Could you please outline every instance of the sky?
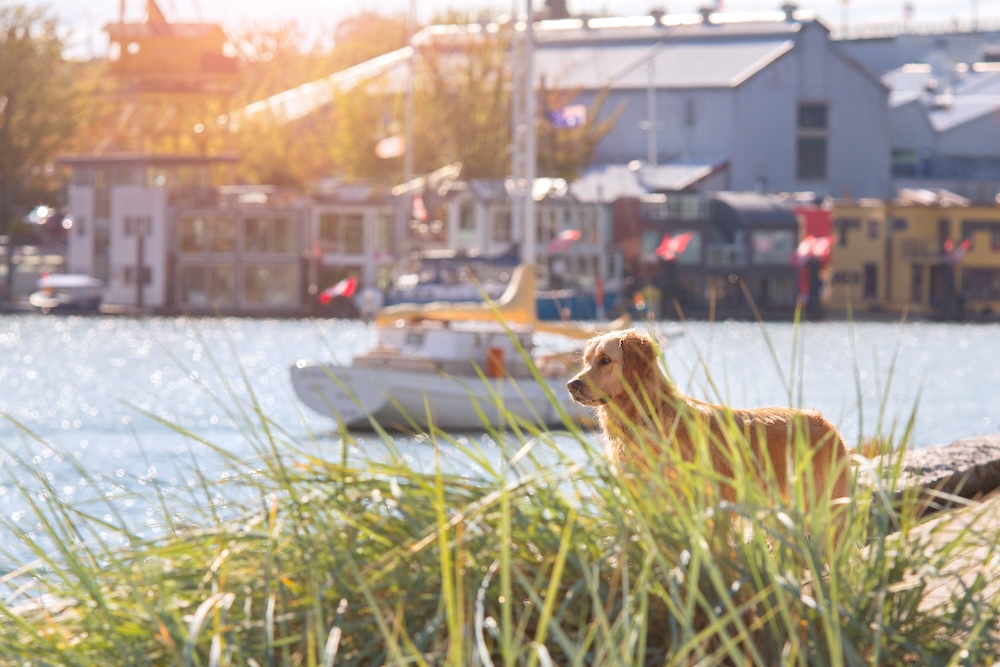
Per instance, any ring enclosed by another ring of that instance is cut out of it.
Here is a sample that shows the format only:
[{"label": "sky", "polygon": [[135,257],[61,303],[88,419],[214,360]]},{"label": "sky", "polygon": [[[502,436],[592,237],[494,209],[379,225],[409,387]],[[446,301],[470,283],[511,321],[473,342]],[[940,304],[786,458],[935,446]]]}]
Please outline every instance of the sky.
[{"label": "sky", "polygon": [[[436,14],[448,9],[494,15],[510,13],[515,6],[522,12],[528,0],[157,0],[168,20],[217,22],[232,29],[265,21],[294,21],[315,32],[335,26],[339,20],[365,9],[385,14],[403,14],[413,4],[420,22],[429,22]],[[832,28],[868,23],[901,22],[906,3],[912,6],[912,21],[916,23],[962,21],[1000,21],[1000,0],[795,0],[801,9],[815,13]],[[124,4],[126,20],[142,20],[145,15],[145,0],[13,0],[33,6],[45,6],[73,32],[67,39],[73,56],[103,56],[106,48],[103,26],[117,19]],[[583,13],[629,15],[647,14],[652,8],[662,8],[673,14],[696,13],[700,7],[710,4],[712,0],[567,0],[568,10],[575,15]],[[716,0],[726,12],[757,12],[778,10],[785,0]],[[544,7],[544,0],[533,0],[536,11]]]}]

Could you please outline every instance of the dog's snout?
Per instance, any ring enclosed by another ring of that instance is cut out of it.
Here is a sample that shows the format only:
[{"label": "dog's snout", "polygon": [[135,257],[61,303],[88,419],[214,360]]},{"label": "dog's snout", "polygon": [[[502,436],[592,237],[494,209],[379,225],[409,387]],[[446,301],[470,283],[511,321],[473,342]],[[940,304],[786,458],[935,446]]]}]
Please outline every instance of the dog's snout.
[{"label": "dog's snout", "polygon": [[567,388],[572,392],[579,392],[583,387],[583,382],[579,378],[574,378],[567,383]]}]

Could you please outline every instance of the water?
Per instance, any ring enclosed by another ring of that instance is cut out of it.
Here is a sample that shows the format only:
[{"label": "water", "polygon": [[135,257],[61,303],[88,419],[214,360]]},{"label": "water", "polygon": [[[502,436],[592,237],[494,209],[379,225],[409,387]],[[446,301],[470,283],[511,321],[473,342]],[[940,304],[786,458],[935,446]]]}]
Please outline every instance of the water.
[{"label": "water", "polygon": [[[0,550],[17,554],[15,529],[38,532],[27,501],[14,484],[19,481],[37,490],[32,474],[43,475],[60,496],[72,502],[100,496],[113,498],[114,507],[134,529],[150,538],[162,533],[162,511],[152,486],[180,507],[200,502],[190,487],[199,475],[223,482],[235,473],[213,447],[253,460],[260,440],[253,404],[283,431],[282,439],[331,458],[339,458],[342,446],[330,420],[304,411],[293,394],[286,369],[298,359],[332,359],[343,363],[375,341],[373,328],[356,321],[62,317],[27,314],[0,316],[0,412],[8,417],[0,423],[0,513],[9,521],[0,527]],[[899,437],[916,409],[912,446],[943,444],[961,437],[997,432],[1000,419],[1000,328],[995,325],[848,323],[768,324],[765,331],[752,323],[688,323],[682,336],[670,340],[665,357],[672,376],[687,393],[741,407],[790,404],[821,409],[842,431],[850,445],[877,435]],[[401,436],[395,443],[414,468],[431,469],[434,451],[428,442]],[[351,457],[380,456],[387,450],[374,435],[363,435],[350,448]],[[502,450],[482,435],[469,434],[463,439],[498,460]],[[445,457],[454,470],[462,473],[463,457]],[[566,349],[566,341],[545,338],[547,347]]]}]

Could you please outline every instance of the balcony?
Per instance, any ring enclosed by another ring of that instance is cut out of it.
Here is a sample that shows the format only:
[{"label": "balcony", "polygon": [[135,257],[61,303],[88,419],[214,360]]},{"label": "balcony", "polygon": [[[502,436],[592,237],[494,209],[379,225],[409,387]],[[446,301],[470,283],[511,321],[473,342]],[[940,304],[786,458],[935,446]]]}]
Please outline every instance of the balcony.
[{"label": "balcony", "polygon": [[726,243],[711,243],[706,245],[705,262],[706,267],[741,267],[746,266],[748,262],[747,255],[747,250],[744,244]]}]

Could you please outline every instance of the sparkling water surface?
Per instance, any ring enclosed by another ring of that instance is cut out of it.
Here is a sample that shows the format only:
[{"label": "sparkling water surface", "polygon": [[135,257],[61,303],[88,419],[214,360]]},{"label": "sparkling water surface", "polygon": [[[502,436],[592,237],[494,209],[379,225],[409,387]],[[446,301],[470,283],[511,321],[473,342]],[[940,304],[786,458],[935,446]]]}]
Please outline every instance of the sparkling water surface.
[{"label": "sparkling water surface", "polygon": [[[95,317],[7,314],[0,316],[0,513],[0,553],[18,559],[18,529],[34,535],[41,527],[31,513],[31,503],[44,497],[44,485],[72,503],[104,496],[131,527],[148,538],[162,533],[163,507],[173,511],[214,500],[199,498],[198,478],[223,481],[236,473],[221,451],[253,464],[262,446],[261,423],[266,419],[284,441],[304,451],[339,460],[344,448],[333,421],[307,411],[294,397],[287,369],[299,359],[322,359],[347,364],[353,355],[375,343],[375,328],[358,321]],[[1000,419],[1000,326],[979,324],[822,322],[795,326],[789,323],[695,322],[657,326],[666,339],[665,360],[671,376],[688,394],[735,406],[792,405],[821,409],[853,446],[876,436],[900,439],[913,419],[911,447],[941,444],[963,437],[996,432]],[[428,439],[399,436],[393,441],[400,454],[417,470],[432,470],[436,452]],[[373,434],[359,434],[346,450],[353,459],[385,457],[388,447]],[[460,434],[460,443],[480,450],[497,462],[509,454],[482,434]],[[441,456],[450,472],[477,475],[476,466],[466,455]],[[573,349],[574,342],[542,336],[539,344],[553,350]],[[584,448],[569,441],[566,452],[584,457]],[[115,519],[102,504],[97,518]],[[18,482],[38,497],[24,497]]]}]

